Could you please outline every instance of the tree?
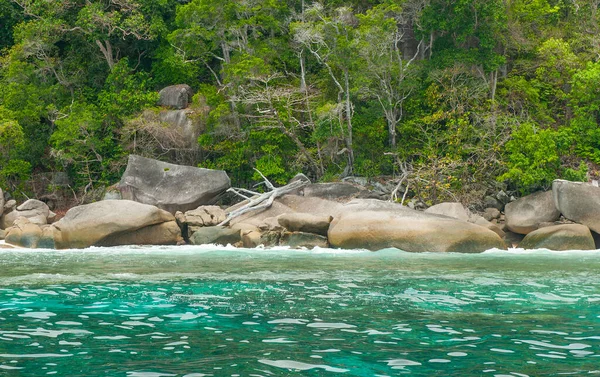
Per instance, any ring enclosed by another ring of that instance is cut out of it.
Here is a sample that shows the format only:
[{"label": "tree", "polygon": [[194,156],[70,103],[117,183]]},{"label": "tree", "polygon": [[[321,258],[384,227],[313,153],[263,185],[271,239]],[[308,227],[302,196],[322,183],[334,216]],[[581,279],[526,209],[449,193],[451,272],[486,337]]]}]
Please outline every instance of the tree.
[{"label": "tree", "polygon": [[294,35],[294,40],[308,50],[326,69],[337,90],[337,103],[342,105],[339,112],[340,124],[345,122],[346,128],[344,132],[345,144],[345,149],[348,159],[345,175],[351,174],[354,167],[354,158],[352,119],[354,108],[352,98],[350,81],[351,69],[356,57],[356,53],[354,41],[357,23],[351,8],[343,7],[335,9],[332,16],[327,15],[324,6],[319,3],[315,3],[306,10],[306,19],[292,24],[292,31]]},{"label": "tree", "polygon": [[416,52],[413,56],[405,57],[401,50],[405,37],[405,30],[402,23],[406,22],[403,18],[402,10],[398,5],[385,3],[368,10],[364,15],[357,15],[360,22],[358,31],[357,48],[362,60],[359,70],[362,74],[362,87],[367,97],[374,97],[380,105],[387,121],[388,128],[389,144],[392,149],[396,149],[396,129],[403,116],[403,106],[405,101],[414,89],[410,84],[411,66],[417,58],[420,50],[421,42],[418,46]]}]

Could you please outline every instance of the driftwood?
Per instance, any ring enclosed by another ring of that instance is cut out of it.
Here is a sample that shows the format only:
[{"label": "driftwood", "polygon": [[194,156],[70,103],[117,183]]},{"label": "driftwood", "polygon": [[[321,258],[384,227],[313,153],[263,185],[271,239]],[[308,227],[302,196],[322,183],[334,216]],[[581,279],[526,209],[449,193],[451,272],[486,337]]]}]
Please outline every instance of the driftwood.
[{"label": "driftwood", "polygon": [[[308,184],[308,181],[300,180],[296,181],[284,186],[276,188],[261,172],[255,169],[261,176],[264,180],[264,183],[270,191],[262,194],[249,190],[237,188],[231,188],[226,191],[231,192],[249,201],[248,203],[230,212],[225,220],[218,225],[220,226],[227,225],[231,220],[249,212],[262,210],[270,207],[276,198],[280,197],[296,190]],[[245,194],[254,195],[250,198]]]}]

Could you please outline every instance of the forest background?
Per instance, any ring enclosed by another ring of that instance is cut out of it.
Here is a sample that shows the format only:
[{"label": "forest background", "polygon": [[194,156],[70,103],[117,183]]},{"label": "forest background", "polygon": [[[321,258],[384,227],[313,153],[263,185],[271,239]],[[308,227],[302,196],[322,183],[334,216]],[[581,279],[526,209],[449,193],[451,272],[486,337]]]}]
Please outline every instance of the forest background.
[{"label": "forest background", "polygon": [[[301,0],[0,0],[0,186],[17,194],[30,194],[38,172],[66,172],[75,194],[118,182],[130,152],[171,162],[226,170],[236,186],[246,187],[257,178],[254,167],[281,185],[300,171],[316,180],[329,181],[352,175],[367,177],[406,177],[412,195],[429,204],[449,199],[470,203],[480,201],[487,192],[503,189],[523,194],[548,187],[555,178],[578,180],[597,179],[600,161],[600,51],[599,0],[331,0],[320,3]],[[158,89],[183,82],[193,87],[192,115],[203,131],[191,144],[151,114],[157,114]]]}]

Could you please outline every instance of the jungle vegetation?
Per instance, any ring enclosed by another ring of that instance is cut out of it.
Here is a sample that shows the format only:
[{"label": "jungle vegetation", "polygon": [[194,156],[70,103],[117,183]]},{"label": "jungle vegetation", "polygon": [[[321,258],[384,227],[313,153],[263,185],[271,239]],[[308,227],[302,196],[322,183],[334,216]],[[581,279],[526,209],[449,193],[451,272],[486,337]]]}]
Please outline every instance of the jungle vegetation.
[{"label": "jungle vegetation", "polygon": [[[300,171],[316,180],[329,181],[352,175],[368,177],[407,176],[414,196],[431,203],[451,198],[467,202],[480,200],[486,192],[503,188],[523,194],[548,187],[554,179],[595,180],[600,162],[600,0],[331,0],[320,2],[291,0],[0,0],[0,186],[25,194],[37,172],[67,172],[76,191],[117,182],[131,152],[172,162],[227,170],[235,185],[244,187],[257,178],[254,167],[281,185]],[[145,120],[142,113],[156,110],[159,89],[184,82],[195,90],[192,109],[203,130],[194,148],[183,148],[162,125]]]}]

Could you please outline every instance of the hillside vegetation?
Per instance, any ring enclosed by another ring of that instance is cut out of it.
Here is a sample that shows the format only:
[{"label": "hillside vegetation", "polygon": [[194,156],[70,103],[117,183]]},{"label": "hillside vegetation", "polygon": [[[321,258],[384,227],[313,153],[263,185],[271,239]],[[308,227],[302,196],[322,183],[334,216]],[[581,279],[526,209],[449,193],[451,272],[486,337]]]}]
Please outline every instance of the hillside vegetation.
[{"label": "hillside vegetation", "polygon": [[[130,152],[169,161],[227,170],[235,185],[245,186],[258,178],[253,167],[280,184],[301,171],[316,180],[335,180],[345,176],[407,176],[412,195],[431,203],[454,197],[464,202],[480,200],[488,191],[506,188],[523,194],[547,187],[555,178],[585,180],[596,177],[600,156],[600,36],[598,0],[335,0],[322,2],[265,0],[1,0],[0,13],[0,185],[15,192],[27,193],[35,172],[68,172],[75,191],[117,182]],[[203,129],[196,148],[183,148],[175,141],[159,137],[155,127],[140,117],[141,111],[157,111],[158,90],[171,84],[188,84],[195,90],[192,107]]]}]

